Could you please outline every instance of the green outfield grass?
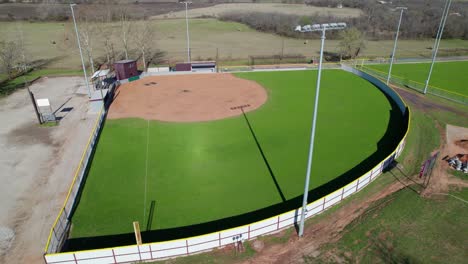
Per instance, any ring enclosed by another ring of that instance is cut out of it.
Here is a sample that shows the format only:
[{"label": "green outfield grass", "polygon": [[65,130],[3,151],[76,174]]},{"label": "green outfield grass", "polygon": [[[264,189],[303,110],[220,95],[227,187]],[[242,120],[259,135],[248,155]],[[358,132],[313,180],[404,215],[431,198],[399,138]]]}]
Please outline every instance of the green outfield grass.
[{"label": "green outfield grass", "polygon": [[[244,117],[240,116],[212,122],[174,123],[133,119],[107,120],[104,127],[89,171],[80,202],[72,219],[71,237],[76,238],[127,233],[133,232],[132,222],[137,220],[145,231],[151,201],[156,201],[151,230],[158,230],[202,223],[250,212],[283,202],[280,191],[287,200],[300,196],[303,190],[312,115],[316,71],[292,71],[288,72],[272,72],[240,73],[236,76],[257,81],[267,89],[269,96],[267,103],[256,111],[247,113],[247,117],[276,179],[280,190],[276,186]],[[363,79],[340,70],[326,70],[323,74],[317,129],[314,164],[310,189],[314,189],[349,171],[373,154],[380,153],[379,160],[385,158],[396,146],[396,138],[388,135],[402,130],[402,118],[398,115],[391,115],[392,106],[383,93]],[[378,161],[369,161],[366,168],[376,165]]]},{"label": "green outfield grass", "polygon": [[[433,73],[429,84],[434,87],[463,95],[468,97],[468,61],[460,61],[456,62],[440,62],[436,63],[433,69]],[[392,75],[415,81],[424,84],[428,76],[430,67],[430,63],[412,63],[410,64],[394,64],[392,68]],[[389,65],[385,64],[386,65],[367,65],[367,67],[387,73]]]}]

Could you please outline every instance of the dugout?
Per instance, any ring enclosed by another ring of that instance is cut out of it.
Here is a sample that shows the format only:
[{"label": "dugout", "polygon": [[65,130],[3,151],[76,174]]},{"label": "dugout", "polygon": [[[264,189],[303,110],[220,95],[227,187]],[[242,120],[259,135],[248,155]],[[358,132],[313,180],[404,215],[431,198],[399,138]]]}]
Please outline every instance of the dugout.
[{"label": "dugout", "polygon": [[216,72],[216,62],[214,61],[195,61],[197,62],[184,63],[180,63],[176,64],[175,70],[177,71],[181,71],[202,72]]},{"label": "dugout", "polygon": [[128,79],[132,77],[140,75],[138,73],[136,60],[122,60],[114,63],[114,67],[116,75],[117,80],[123,80]]}]

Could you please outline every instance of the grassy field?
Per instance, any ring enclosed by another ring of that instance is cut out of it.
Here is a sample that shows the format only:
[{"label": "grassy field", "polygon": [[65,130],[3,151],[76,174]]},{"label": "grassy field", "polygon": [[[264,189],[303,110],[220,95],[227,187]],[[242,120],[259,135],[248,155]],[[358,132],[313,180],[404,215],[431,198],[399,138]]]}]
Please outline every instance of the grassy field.
[{"label": "grassy field", "polygon": [[[146,223],[151,200],[156,202],[155,213],[152,220],[152,230],[164,229],[196,224],[242,214],[282,202],[282,194],[286,200],[300,196],[303,187],[310,131],[314,79],[317,74],[313,70],[275,73],[268,72],[239,74],[240,77],[256,80],[268,90],[269,101],[258,110],[247,114],[259,144],[265,154],[274,176],[270,174],[243,116],[218,121],[193,123],[169,123],[136,119],[107,120],[97,147],[80,202],[74,215],[71,236],[75,238],[132,232],[132,220]],[[319,110],[316,151],[311,186],[312,190],[353,169],[356,165],[375,153],[379,153],[377,159],[382,159],[396,147],[394,137],[385,132],[396,133],[401,130],[401,117],[393,116],[390,124],[390,103],[380,91],[365,81],[351,74],[336,70],[324,71]],[[375,163],[370,162],[362,169],[368,171]],[[275,179],[278,183],[278,189],[274,183]],[[145,182],[147,192],[145,201]],[[367,104],[356,104],[363,101]]]},{"label": "grassy field", "polygon": [[[220,59],[243,59],[246,64],[248,56],[253,55],[296,54],[301,54],[310,57],[318,55],[320,40],[309,40],[305,45],[303,40],[285,38],[271,34],[258,32],[242,24],[230,22],[222,22],[215,19],[191,19],[190,24],[192,59],[215,59],[217,51]],[[0,41],[17,38],[17,28],[22,28],[28,55],[31,60],[51,60],[47,67],[52,68],[65,68],[78,69],[80,65],[80,59],[78,49],[75,42],[73,27],[70,23],[29,23],[23,22],[19,27],[17,23],[7,22],[0,22]],[[168,20],[155,20],[151,22],[156,31],[155,47],[167,53],[166,59],[180,61],[186,59],[186,48],[185,19],[170,19]],[[399,55],[409,57],[430,56],[430,48],[433,44],[431,40],[400,40],[399,45]],[[367,41],[367,46],[361,56],[377,56],[388,57],[393,47],[393,41]],[[451,50],[468,48],[468,41],[462,40],[442,40],[441,49]],[[104,56],[103,44],[96,33],[93,43],[94,57]],[[338,52],[339,40],[326,40],[326,50],[332,52]],[[113,40],[116,52],[123,49],[116,31],[116,36]],[[118,31],[118,24],[109,24],[114,30]],[[130,42],[130,48],[135,49],[135,43]],[[68,42],[64,40],[68,37]]]},{"label": "grassy field", "polygon": [[[362,15],[362,10],[351,8],[340,8],[342,9],[327,7],[306,6],[302,4],[263,3],[230,3],[228,4],[218,4],[218,5],[190,10],[188,14],[190,18],[195,18],[203,16],[208,16],[217,17],[223,13],[232,12],[262,12],[269,13],[292,14],[306,16],[319,15],[326,16],[331,14],[335,17],[357,17]],[[151,18],[157,18],[161,19],[170,18],[185,18],[185,11],[180,11],[154,16]]]},{"label": "grassy field", "polygon": [[[468,97],[468,75],[466,74],[468,71],[468,61],[461,61],[457,62],[439,62],[435,64],[431,78],[430,83],[431,86],[463,95]],[[430,67],[430,63],[413,63],[409,64],[395,64],[392,68],[392,75],[424,84],[428,76]],[[386,64],[382,65],[368,65],[367,67],[387,73],[388,71],[389,65]]]}]

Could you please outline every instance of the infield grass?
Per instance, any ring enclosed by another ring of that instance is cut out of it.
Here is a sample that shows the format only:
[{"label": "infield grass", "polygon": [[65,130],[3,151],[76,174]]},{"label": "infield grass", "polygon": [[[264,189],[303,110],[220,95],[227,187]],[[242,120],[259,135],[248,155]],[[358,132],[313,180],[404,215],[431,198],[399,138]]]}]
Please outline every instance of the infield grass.
[{"label": "infield grass", "polygon": [[[151,201],[155,201],[155,209],[150,230],[157,230],[198,224],[250,212],[283,202],[282,195],[287,200],[300,196],[303,190],[312,115],[316,71],[238,73],[237,76],[257,81],[267,89],[269,97],[267,103],[257,110],[246,114],[252,128],[251,132],[244,117],[240,116],[212,122],[173,123],[135,119],[106,120],[89,172],[80,202],[73,217],[72,238],[132,233],[132,221],[139,221],[143,231],[146,229]],[[328,70],[323,72],[317,127],[314,163],[310,188],[312,190],[354,169],[370,156],[377,153],[379,161],[387,156],[396,146],[396,136],[402,129],[400,115],[391,115],[392,105],[379,90],[364,80],[340,70]],[[253,135],[254,133],[271,169],[271,174],[260,152]],[[378,162],[368,161],[364,168],[371,169]]]},{"label": "infield grass", "polygon": [[[434,87],[463,95],[468,97],[468,61],[458,61],[456,62],[439,62],[435,63],[431,79],[429,84]],[[406,64],[394,64],[392,68],[392,75],[399,77],[403,77],[403,79],[412,80],[424,84],[428,76],[430,67],[430,63],[410,63]],[[367,67],[387,73],[389,67],[388,63],[383,65],[368,65]]]}]

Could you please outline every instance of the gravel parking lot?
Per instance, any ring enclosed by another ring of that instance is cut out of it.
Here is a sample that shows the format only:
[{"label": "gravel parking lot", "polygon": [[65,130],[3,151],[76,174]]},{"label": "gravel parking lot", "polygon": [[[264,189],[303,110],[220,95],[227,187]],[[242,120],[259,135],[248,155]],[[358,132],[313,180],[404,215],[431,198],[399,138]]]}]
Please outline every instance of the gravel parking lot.
[{"label": "gravel parking lot", "polygon": [[47,78],[45,77],[35,82],[30,88],[37,98],[46,98],[50,100],[53,110],[60,119],[59,126],[47,127],[39,126],[27,90],[20,90],[7,97],[0,99],[0,252],[0,263],[43,263],[42,255],[50,229],[64,200],[69,186],[97,116],[97,114],[88,113],[88,97],[86,93],[82,93],[84,82],[83,78],[75,77]]}]

